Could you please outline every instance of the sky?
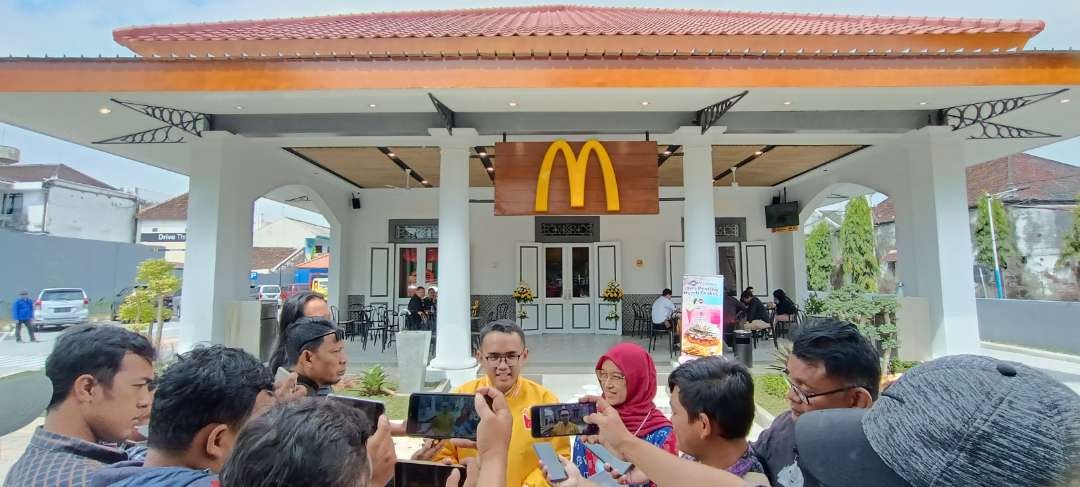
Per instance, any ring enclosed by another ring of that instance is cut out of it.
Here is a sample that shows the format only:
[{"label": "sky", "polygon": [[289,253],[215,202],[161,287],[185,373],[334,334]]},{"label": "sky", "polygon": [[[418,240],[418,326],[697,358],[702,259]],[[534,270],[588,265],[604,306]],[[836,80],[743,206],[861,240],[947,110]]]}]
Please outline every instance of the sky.
[{"label": "sky", "polygon": [[[137,25],[325,15],[361,12],[485,7],[564,3],[560,1],[461,1],[311,0],[298,2],[294,0],[0,0],[0,55],[26,56],[131,55],[130,51],[112,41],[112,29]],[[1080,0],[1038,0],[1016,1],[992,0],[845,0],[780,0],[731,0],[727,1],[657,0],[583,0],[577,3],[600,6],[621,6],[878,15],[969,17],[1039,19],[1046,22],[1046,29],[1032,40],[1028,47],[1042,49],[1080,49]],[[23,152],[22,161],[28,163],[64,163],[117,187],[139,188],[140,195],[152,200],[162,200],[187,191],[187,177],[0,123],[0,144],[18,147]],[[273,220],[283,215],[326,225],[318,214],[263,200],[257,203],[255,219]],[[1080,165],[1080,137],[1029,151],[1039,156]]]}]

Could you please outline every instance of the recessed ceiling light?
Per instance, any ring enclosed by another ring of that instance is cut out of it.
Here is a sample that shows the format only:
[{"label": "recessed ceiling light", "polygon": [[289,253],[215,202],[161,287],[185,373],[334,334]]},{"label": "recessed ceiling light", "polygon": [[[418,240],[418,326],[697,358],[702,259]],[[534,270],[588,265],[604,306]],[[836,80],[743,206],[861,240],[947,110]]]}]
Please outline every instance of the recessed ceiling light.
[{"label": "recessed ceiling light", "polygon": [[429,184],[428,183],[428,181],[426,180],[422,180],[421,183],[425,185]]},{"label": "recessed ceiling light", "polygon": [[111,109],[110,109],[106,107],[103,107],[98,110],[99,114],[106,115],[111,113]]},{"label": "recessed ceiling light", "polygon": [[754,155],[759,156],[763,154],[763,151],[761,150],[759,150],[755,152]]},{"label": "recessed ceiling light", "polygon": [[1060,100],[1060,103],[1068,103],[1072,100],[1065,98],[1067,99],[1064,99]]},{"label": "recessed ceiling light", "polygon": [[928,104],[926,103],[928,102],[923,101],[919,102],[920,107],[921,106],[924,106]]},{"label": "recessed ceiling light", "polygon": [[477,154],[482,157],[487,157],[488,153],[487,155],[486,151],[482,151]]},{"label": "recessed ceiling light", "polygon": [[235,109],[238,110],[243,110],[244,108],[243,106],[239,105],[235,106]]},{"label": "recessed ceiling light", "polygon": [[389,152],[388,151],[387,156],[391,158],[396,157],[396,154],[393,152]]},{"label": "recessed ceiling light", "polygon": [[368,105],[370,109],[371,108],[376,108],[378,104],[372,103]]},{"label": "recessed ceiling light", "polygon": [[641,101],[641,106],[648,106],[650,102],[648,101]]},{"label": "recessed ceiling light", "polygon": [[667,156],[671,155],[671,151],[669,150],[665,150],[664,152],[663,150],[663,155]]},{"label": "recessed ceiling light", "polygon": [[784,101],[783,104],[786,105],[790,105],[793,103],[790,101]]},{"label": "recessed ceiling light", "polygon": [[518,105],[519,104],[515,101],[512,101],[507,104],[511,107],[517,107]]},{"label": "recessed ceiling light", "polygon": [[492,172],[494,171],[494,167],[490,167],[490,166],[486,168],[488,172]]}]

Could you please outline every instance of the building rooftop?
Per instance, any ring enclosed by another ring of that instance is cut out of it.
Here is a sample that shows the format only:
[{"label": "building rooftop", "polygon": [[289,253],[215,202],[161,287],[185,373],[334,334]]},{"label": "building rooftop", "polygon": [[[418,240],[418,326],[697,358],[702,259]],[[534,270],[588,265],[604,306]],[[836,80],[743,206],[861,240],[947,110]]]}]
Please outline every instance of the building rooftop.
[{"label": "building rooftop", "polygon": [[141,220],[187,220],[188,196],[188,192],[180,195],[150,207],[144,209],[138,213],[137,218]]},{"label": "building rooftop", "polygon": [[280,247],[253,247],[251,251],[251,268],[256,270],[267,269],[274,269],[291,258],[295,257],[301,253],[302,249],[298,248]]},{"label": "building rooftop", "polygon": [[69,166],[62,164],[14,164],[12,165],[0,165],[0,180],[15,182],[38,182],[54,178],[75,183],[111,190],[117,189]]}]

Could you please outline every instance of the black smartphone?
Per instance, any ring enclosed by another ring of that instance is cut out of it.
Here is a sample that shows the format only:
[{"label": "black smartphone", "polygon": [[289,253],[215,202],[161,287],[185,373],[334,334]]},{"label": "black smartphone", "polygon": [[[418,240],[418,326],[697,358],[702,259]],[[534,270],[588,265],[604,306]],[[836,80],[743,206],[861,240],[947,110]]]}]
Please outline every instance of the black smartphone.
[{"label": "black smartphone", "polygon": [[605,464],[611,467],[613,471],[617,472],[621,475],[625,475],[634,465],[621,459],[614,455],[611,451],[599,444],[589,443],[584,443],[585,448],[591,452],[600,460]]},{"label": "black smartphone", "polygon": [[598,426],[586,423],[583,418],[597,411],[595,403],[575,403],[540,405],[531,407],[531,414],[532,436],[536,438],[543,438],[559,436],[590,435],[598,434]]},{"label": "black smartphone", "polygon": [[399,487],[444,487],[449,476],[455,469],[460,471],[461,486],[463,485],[466,477],[466,470],[464,466],[458,465],[446,465],[439,463],[421,461],[399,460],[395,465],[394,486]]},{"label": "black smartphone", "polygon": [[385,413],[385,406],[382,402],[340,395],[330,394],[327,398],[357,409],[361,411],[369,421],[370,427],[368,434],[373,434],[378,425],[379,417]]},{"label": "black smartphone", "polygon": [[406,429],[406,434],[410,436],[441,439],[452,438],[475,440],[480,417],[475,409],[474,394],[415,393],[410,396]]},{"label": "black smartphone", "polygon": [[567,479],[568,475],[558,455],[551,444],[547,442],[534,442],[532,445],[535,453],[546,468],[549,480],[553,482],[560,482]]}]

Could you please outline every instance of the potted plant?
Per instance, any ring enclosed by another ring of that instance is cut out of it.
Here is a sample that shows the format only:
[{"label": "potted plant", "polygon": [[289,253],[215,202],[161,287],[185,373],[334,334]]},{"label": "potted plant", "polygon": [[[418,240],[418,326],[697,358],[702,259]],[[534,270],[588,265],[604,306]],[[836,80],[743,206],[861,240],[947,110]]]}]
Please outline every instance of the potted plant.
[{"label": "potted plant", "polygon": [[520,305],[530,303],[534,301],[536,297],[534,293],[528,285],[524,282],[519,282],[518,286],[512,291],[512,297],[519,305],[519,308],[518,319],[524,319],[528,318],[525,308]]}]

